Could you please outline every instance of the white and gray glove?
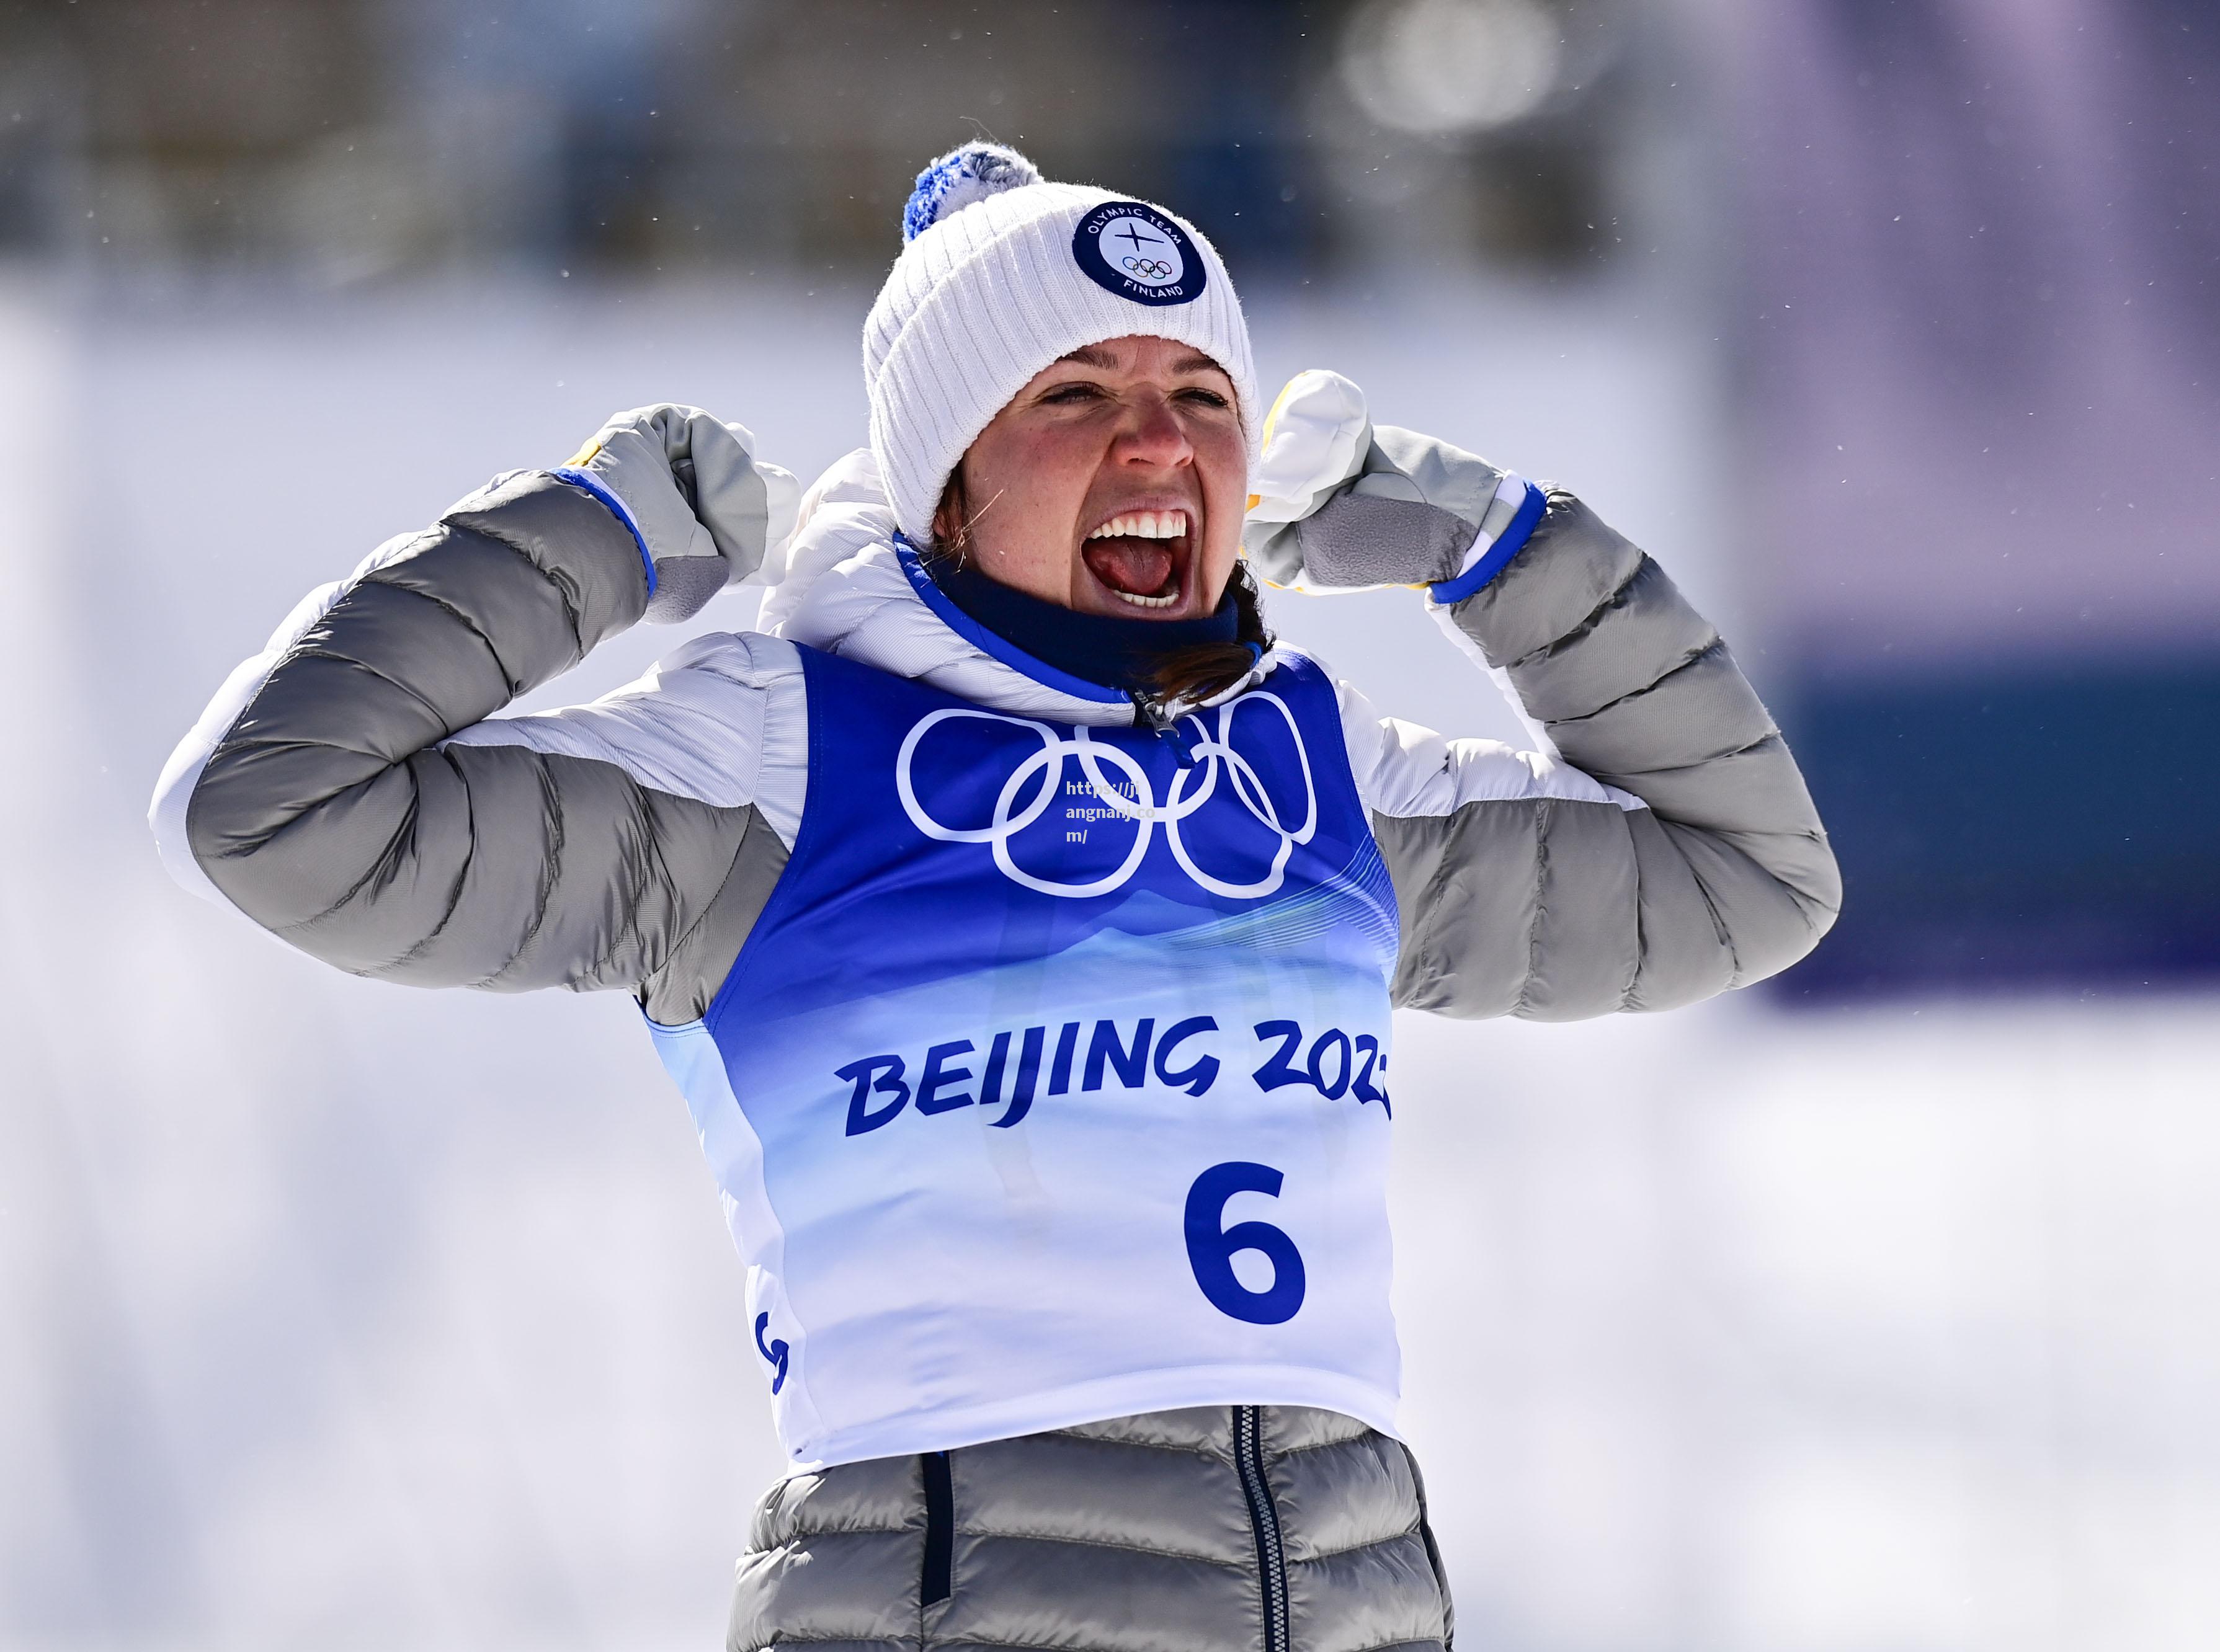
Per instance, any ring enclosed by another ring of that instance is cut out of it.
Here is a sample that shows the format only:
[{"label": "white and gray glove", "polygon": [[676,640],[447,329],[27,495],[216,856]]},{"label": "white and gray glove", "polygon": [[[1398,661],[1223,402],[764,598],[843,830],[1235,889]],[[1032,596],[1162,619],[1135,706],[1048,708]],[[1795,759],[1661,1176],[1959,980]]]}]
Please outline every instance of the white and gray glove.
[{"label": "white and gray glove", "polygon": [[1372,425],[1363,390],[1339,373],[1310,369],[1290,380],[1268,417],[1244,536],[1245,554],[1262,577],[1274,586],[1319,593],[1406,586],[1428,589],[1437,603],[1456,602],[1477,589],[1516,553],[1543,510],[1542,491],[1522,478],[1450,445],[1403,428]]},{"label": "white and gray glove", "polygon": [[743,426],[721,422],[700,408],[664,402],[614,415],[585,447],[556,474],[614,496],[639,533],[652,570],[652,588],[643,618],[653,623],[675,623],[689,618],[725,587],[746,583],[774,585],[783,572],[785,548],[795,527],[801,489],[792,474],[755,456],[755,437]]}]

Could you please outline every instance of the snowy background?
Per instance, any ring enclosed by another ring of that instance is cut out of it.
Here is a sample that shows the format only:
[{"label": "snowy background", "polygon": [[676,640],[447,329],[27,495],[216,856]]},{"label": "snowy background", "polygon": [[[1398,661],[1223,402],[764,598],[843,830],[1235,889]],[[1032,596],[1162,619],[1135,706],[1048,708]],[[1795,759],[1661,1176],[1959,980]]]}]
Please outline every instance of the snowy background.
[{"label": "snowy background", "polygon": [[[728,1239],[688,1120],[625,999],[421,994],[337,976],[168,883],[141,818],[154,772],[207,694],[299,596],[499,469],[559,459],[617,406],[691,400],[754,427],[769,454],[808,476],[854,444],[863,414],[855,340],[870,271],[807,262],[808,230],[760,270],[552,253],[340,269],[264,245],[246,264],[174,238],[114,261],[76,232],[0,259],[0,428],[7,432],[0,662],[15,750],[0,789],[0,1649],[675,1648],[714,1645],[748,1507],[779,1466]],[[1749,995],[1669,1016],[1555,1027],[1399,1019],[1396,1219],[1410,1435],[1425,1466],[1467,1646],[1513,1652],[2138,1652],[2220,1644],[2220,1002],[2189,972],[2024,987]],[[1367,385],[1375,411],[1573,486],[1657,556],[1725,631],[1794,735],[1829,599],[1749,455],[1795,430],[1753,431],[1775,356],[1730,316],[1768,263],[1706,254],[1743,212],[1712,189],[1702,123],[1631,82],[1625,177],[1666,193],[1656,253],[1590,269],[1506,254],[1483,234],[1450,258],[1419,195],[1403,259],[1259,253],[1245,285],[1264,379],[1330,365]],[[1400,594],[1276,603],[1271,619],[1398,714],[1456,732],[1516,737],[1489,689]],[[552,704],[625,681],[683,634],[643,628],[538,697]],[[2111,622],[2127,646],[2178,649],[2212,617],[2180,592]],[[1905,635],[1934,639],[1947,590],[1907,615]],[[744,627],[752,599],[733,594],[701,623]],[[1862,595],[1847,609],[1868,637],[1886,620]],[[105,213],[122,184],[76,178]],[[1837,521],[1800,519],[1845,558]]]}]

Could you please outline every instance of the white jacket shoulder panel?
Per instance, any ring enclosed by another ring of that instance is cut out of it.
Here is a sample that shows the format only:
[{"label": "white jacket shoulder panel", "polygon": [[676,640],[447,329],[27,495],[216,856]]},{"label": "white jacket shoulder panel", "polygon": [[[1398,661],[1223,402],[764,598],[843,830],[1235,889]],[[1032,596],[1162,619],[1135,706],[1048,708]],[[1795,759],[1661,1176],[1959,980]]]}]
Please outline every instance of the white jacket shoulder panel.
[{"label": "white jacket shoulder panel", "polygon": [[1470,802],[1544,799],[1615,803],[1624,810],[1647,807],[1628,792],[1603,784],[1547,752],[1519,751],[1492,739],[1448,738],[1417,724],[1379,714],[1364,694],[1344,681],[1336,680],[1345,742],[1360,795],[1371,812],[1399,819],[1446,815]]},{"label": "white jacket shoulder panel", "polygon": [[645,788],[727,808],[752,803],[789,849],[795,841],[805,801],[808,774],[808,711],[801,662],[795,647],[777,639],[749,633],[712,633],[695,638],[636,681],[589,703],[549,712],[488,719],[449,738],[442,745],[522,745],[544,753],[611,763]]}]

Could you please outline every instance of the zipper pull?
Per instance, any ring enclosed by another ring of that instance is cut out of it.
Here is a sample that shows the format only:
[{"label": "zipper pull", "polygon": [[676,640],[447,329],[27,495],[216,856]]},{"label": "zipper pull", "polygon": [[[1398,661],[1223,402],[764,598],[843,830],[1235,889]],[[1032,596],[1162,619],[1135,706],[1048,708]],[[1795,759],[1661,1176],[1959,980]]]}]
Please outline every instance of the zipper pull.
[{"label": "zipper pull", "polygon": [[1182,768],[1191,769],[1196,766],[1196,760],[1188,739],[1175,722],[1166,716],[1162,707],[1140,689],[1127,691],[1136,710],[1137,722],[1149,728],[1172,745]]}]

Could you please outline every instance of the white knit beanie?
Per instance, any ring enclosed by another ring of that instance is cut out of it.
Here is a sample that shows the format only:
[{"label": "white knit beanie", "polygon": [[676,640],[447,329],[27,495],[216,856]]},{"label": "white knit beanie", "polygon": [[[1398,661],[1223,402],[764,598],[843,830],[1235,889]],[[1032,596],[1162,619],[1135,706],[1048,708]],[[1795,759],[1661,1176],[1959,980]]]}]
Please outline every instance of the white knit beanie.
[{"label": "white knit beanie", "polygon": [[1089,186],[1044,182],[1032,161],[1002,146],[977,142],[955,149],[921,173],[904,215],[905,246],[866,320],[863,341],[872,448],[903,532],[922,545],[949,476],[984,427],[1037,372],[1075,349],[1126,335],[1154,335],[1191,345],[1219,365],[1232,380],[1253,462],[1261,421],[1249,334],[1240,305],[1217,252],[1195,228],[1163,209]]}]

